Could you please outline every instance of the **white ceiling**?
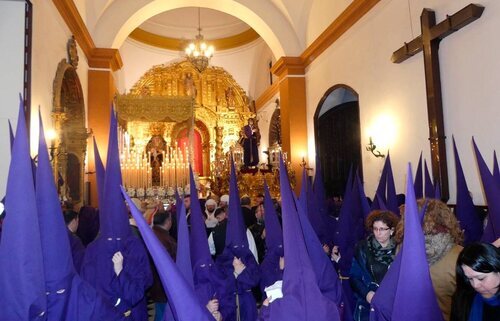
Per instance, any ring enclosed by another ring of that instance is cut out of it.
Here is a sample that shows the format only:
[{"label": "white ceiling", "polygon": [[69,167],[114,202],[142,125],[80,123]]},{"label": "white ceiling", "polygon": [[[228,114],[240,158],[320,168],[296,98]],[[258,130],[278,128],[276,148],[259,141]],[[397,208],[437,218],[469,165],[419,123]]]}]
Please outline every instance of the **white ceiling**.
[{"label": "white ceiling", "polygon": [[[172,38],[181,38],[188,39],[192,38],[197,34],[198,22],[198,8],[194,7],[186,7],[161,13],[151,18],[139,26],[140,28],[149,32],[160,35]],[[215,10],[204,8],[200,8],[200,23],[204,38],[208,40],[213,39],[217,39],[236,35],[251,28],[246,23],[228,14]]]}]

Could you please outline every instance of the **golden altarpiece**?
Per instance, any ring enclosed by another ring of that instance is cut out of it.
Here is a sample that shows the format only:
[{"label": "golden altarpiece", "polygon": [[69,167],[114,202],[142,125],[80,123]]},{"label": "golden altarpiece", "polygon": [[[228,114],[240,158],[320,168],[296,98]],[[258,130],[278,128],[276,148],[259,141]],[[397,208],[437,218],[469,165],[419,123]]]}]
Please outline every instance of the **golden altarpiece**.
[{"label": "golden altarpiece", "polygon": [[[236,165],[241,165],[243,159],[242,148],[238,143],[241,134],[241,130],[249,118],[255,118],[255,112],[246,94],[229,73],[220,67],[209,67],[200,74],[188,60],[176,63],[155,66],[145,73],[126,95],[118,95],[115,102],[120,127],[119,142],[122,164],[123,180],[129,191],[139,197],[173,195],[173,187],[183,188],[189,183],[189,163],[198,175],[202,193],[212,190],[217,193],[226,193],[228,189],[228,174],[229,154],[234,157]],[[241,193],[251,195],[261,191],[265,177],[273,191],[277,190],[277,176],[271,171],[259,171],[249,174],[239,173],[239,185]]]}]

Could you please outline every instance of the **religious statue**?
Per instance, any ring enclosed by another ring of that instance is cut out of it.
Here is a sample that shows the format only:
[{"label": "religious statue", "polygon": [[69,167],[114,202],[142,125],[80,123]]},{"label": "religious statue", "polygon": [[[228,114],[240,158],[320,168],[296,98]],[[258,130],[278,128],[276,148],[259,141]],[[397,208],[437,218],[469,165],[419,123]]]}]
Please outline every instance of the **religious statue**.
[{"label": "religious statue", "polygon": [[160,168],[162,167],[163,159],[163,152],[166,151],[166,143],[164,139],[159,135],[154,135],[145,147],[148,152],[150,160],[150,164],[152,172],[152,183],[155,187],[160,184],[160,179],[161,173]]},{"label": "religious statue", "polygon": [[234,93],[232,87],[228,87],[225,91],[225,99],[229,110],[234,110],[235,108]]},{"label": "religious statue", "polygon": [[244,126],[242,132],[242,136],[240,139],[240,143],[243,147],[244,151],[244,163],[245,167],[251,167],[259,165],[259,156],[258,147],[260,143],[260,131],[257,124],[253,118],[248,118],[248,124]]},{"label": "religious statue", "polygon": [[194,98],[196,98],[197,94],[197,89],[195,85],[193,77],[191,72],[190,72],[186,74],[184,81],[184,93],[186,96],[190,96]]}]

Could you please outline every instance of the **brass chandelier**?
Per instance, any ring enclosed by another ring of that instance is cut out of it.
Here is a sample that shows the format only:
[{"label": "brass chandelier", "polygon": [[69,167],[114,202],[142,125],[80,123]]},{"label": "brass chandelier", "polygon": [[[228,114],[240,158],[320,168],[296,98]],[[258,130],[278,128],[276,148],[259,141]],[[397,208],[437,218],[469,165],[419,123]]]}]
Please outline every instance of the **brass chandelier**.
[{"label": "brass chandelier", "polygon": [[211,45],[207,45],[201,32],[200,15],[200,8],[198,8],[198,34],[195,38],[185,49],[186,57],[189,62],[201,73],[208,67],[210,58],[214,55],[214,47]]}]

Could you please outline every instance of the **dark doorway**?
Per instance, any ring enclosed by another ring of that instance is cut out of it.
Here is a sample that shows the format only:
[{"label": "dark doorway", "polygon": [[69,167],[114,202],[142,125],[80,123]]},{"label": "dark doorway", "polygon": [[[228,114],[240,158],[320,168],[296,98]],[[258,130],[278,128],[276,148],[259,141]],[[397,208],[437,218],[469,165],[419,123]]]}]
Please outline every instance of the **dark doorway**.
[{"label": "dark doorway", "polygon": [[326,191],[328,197],[335,195],[343,196],[351,165],[355,171],[357,168],[362,178],[361,145],[360,132],[359,104],[357,93],[347,86],[341,85],[330,88],[325,94],[317,109],[315,117],[315,127],[316,149],[321,163]]}]

